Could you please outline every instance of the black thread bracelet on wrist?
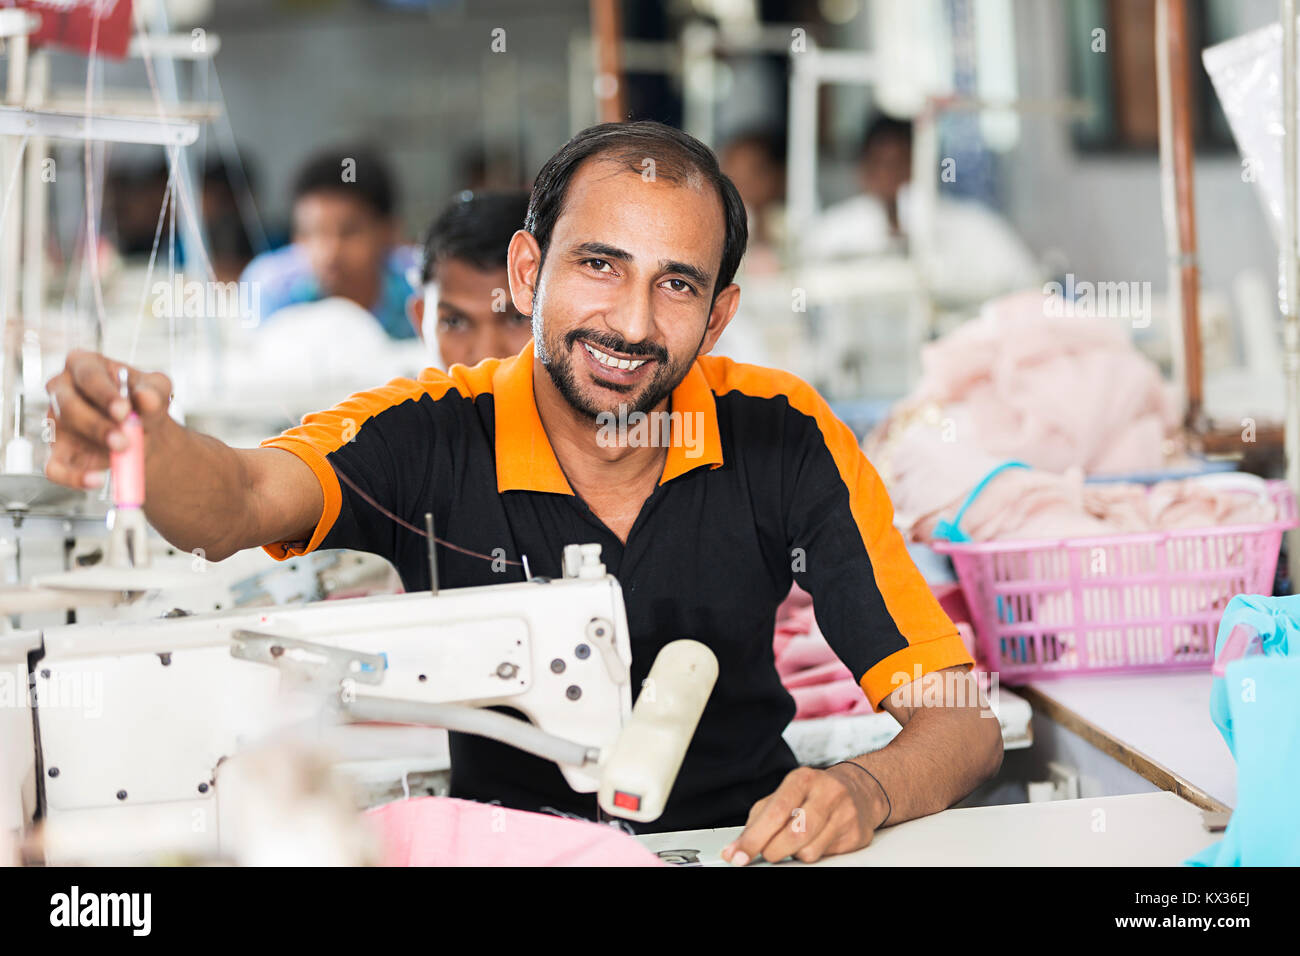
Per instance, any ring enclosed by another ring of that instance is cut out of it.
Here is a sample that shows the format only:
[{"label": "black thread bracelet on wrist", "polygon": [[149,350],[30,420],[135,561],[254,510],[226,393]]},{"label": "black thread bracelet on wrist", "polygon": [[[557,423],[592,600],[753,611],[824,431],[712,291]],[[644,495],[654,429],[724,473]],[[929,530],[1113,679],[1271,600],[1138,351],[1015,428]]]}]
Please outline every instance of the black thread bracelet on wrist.
[{"label": "black thread bracelet on wrist", "polygon": [[865,773],[873,779],[884,796],[887,804],[887,815],[876,828],[884,826],[892,815],[892,802],[887,792],[876,776],[867,768],[850,760],[843,760],[831,766],[848,765],[852,766]]}]

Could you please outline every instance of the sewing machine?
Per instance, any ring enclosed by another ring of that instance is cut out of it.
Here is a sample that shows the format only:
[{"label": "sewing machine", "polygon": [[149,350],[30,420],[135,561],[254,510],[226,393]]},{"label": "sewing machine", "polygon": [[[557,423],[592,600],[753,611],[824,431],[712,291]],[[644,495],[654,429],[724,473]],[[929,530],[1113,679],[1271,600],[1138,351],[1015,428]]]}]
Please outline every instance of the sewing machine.
[{"label": "sewing machine", "polygon": [[[566,547],[563,579],[325,602],[289,608],[258,608],[163,619],[60,626],[25,634],[32,648],[34,760],[43,796],[42,856],[49,863],[239,856],[238,815],[223,797],[223,773],[268,739],[296,735],[345,759],[374,749],[393,724],[424,724],[489,736],[556,762],[574,791],[595,792],[605,812],[632,820],[653,820],[661,813],[717,673],[716,659],[702,643],[677,640],[662,650],[633,711],[630,646],[621,589],[600,562],[598,544]],[[9,799],[24,780],[0,779]],[[530,722],[483,708],[509,706]]]}]

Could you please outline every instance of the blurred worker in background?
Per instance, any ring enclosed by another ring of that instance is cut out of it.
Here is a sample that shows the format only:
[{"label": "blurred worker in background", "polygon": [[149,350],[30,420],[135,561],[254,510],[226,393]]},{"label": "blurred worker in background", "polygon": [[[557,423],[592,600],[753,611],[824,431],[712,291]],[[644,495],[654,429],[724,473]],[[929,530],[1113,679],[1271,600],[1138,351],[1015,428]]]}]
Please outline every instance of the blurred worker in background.
[{"label": "blurred worker in background", "polygon": [[240,208],[238,182],[250,200],[255,181],[253,172],[246,159],[234,170],[222,159],[209,159],[204,166],[202,176],[201,206],[202,216],[208,235],[208,253],[216,280],[222,282],[236,281],[254,257],[254,248]]},{"label": "blurred worker in background", "polygon": [[[804,239],[805,253],[832,259],[915,252],[911,196],[913,126],[911,121],[880,115],[869,123],[858,159],[858,179],[862,194],[827,208]],[[947,196],[941,190],[935,205],[933,228],[926,262],[936,294],[963,299],[980,300],[999,293],[1040,284],[1042,272],[1031,253],[1004,218],[980,202]]]},{"label": "blurred worker in background", "polygon": [[757,129],[739,135],[728,141],[719,154],[719,160],[723,171],[734,183],[746,207],[750,232],[750,244],[745,266],[750,274],[774,273],[779,267],[779,252],[783,237],[783,209],[786,181],[786,150],[784,134],[776,131]]},{"label": "blurred worker in background", "polygon": [[485,358],[507,358],[518,354],[531,340],[531,319],[517,311],[509,294],[507,252],[512,236],[523,226],[529,200],[528,191],[475,194],[468,191],[460,194],[432,223],[425,237],[416,291],[408,303],[412,326],[428,345],[435,365],[445,369],[456,363],[472,367]]},{"label": "blurred worker in background", "polygon": [[399,245],[393,179],[383,160],[363,149],[322,151],[309,159],[296,176],[293,192],[293,244],[256,257],[243,273],[242,282],[258,282],[262,319],[287,306],[340,296],[367,309],[392,339],[410,339],[417,335],[407,316],[406,301],[412,290],[408,276],[418,261],[415,247]]},{"label": "blurred worker in background", "polygon": [[115,160],[108,170],[103,192],[103,222],[102,235],[113,242],[117,251],[124,257],[147,256],[153,247],[161,208],[166,197],[169,180],[167,163],[161,159],[145,163]]}]

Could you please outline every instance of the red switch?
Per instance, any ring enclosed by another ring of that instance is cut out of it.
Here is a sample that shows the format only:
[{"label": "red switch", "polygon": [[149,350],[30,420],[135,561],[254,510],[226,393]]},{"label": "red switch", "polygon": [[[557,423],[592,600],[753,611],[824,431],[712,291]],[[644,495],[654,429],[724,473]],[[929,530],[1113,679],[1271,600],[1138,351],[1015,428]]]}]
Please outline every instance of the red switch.
[{"label": "red switch", "polygon": [[639,796],[620,791],[615,791],[614,798],[614,804],[615,806],[635,812],[639,810],[641,799]]}]

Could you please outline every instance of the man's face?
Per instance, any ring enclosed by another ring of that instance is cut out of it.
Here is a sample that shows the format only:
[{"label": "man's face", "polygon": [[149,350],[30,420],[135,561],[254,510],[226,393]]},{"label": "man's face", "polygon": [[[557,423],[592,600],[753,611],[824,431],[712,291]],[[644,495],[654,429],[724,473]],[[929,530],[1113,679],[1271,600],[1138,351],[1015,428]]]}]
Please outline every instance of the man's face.
[{"label": "man's face", "polygon": [[443,362],[448,367],[454,364],[472,366],[486,358],[503,358],[519,354],[531,337],[530,319],[516,309],[510,297],[507,271],[504,266],[499,269],[480,270],[464,260],[454,258],[439,262],[432,275],[437,287],[437,316],[424,317],[422,300],[414,306],[421,323],[426,320],[437,323],[433,330]]},{"label": "man's face", "polygon": [[747,206],[753,211],[760,211],[781,199],[784,188],[784,174],[782,169],[769,158],[761,147],[754,143],[744,141],[731,145],[721,156],[722,170],[734,183]]},{"label": "man's face", "polygon": [[911,144],[905,137],[897,135],[883,136],[870,146],[862,158],[861,169],[862,184],[866,192],[886,203],[894,203],[901,187],[909,182],[911,177]]},{"label": "man's face", "polygon": [[573,177],[540,272],[530,271],[529,263],[535,262],[536,242],[526,233],[517,233],[511,245],[512,290],[522,311],[530,311],[537,354],[558,391],[577,412],[594,419],[603,412],[617,412],[620,405],[646,412],[657,409],[687,374],[697,355],[711,349],[736,308],[739,290],[732,284],[714,302],[713,291],[723,253],[725,220],[718,192],[699,176],[679,185],[661,177],[651,182],[622,164],[599,158],[587,161]]},{"label": "man's face", "polygon": [[[393,234],[392,224],[361,201],[341,193],[321,192],[304,195],[294,204],[294,240],[303,247],[312,270],[326,295],[348,295],[374,285],[378,279],[384,258],[392,244]],[[368,308],[373,302],[357,303]]]}]

